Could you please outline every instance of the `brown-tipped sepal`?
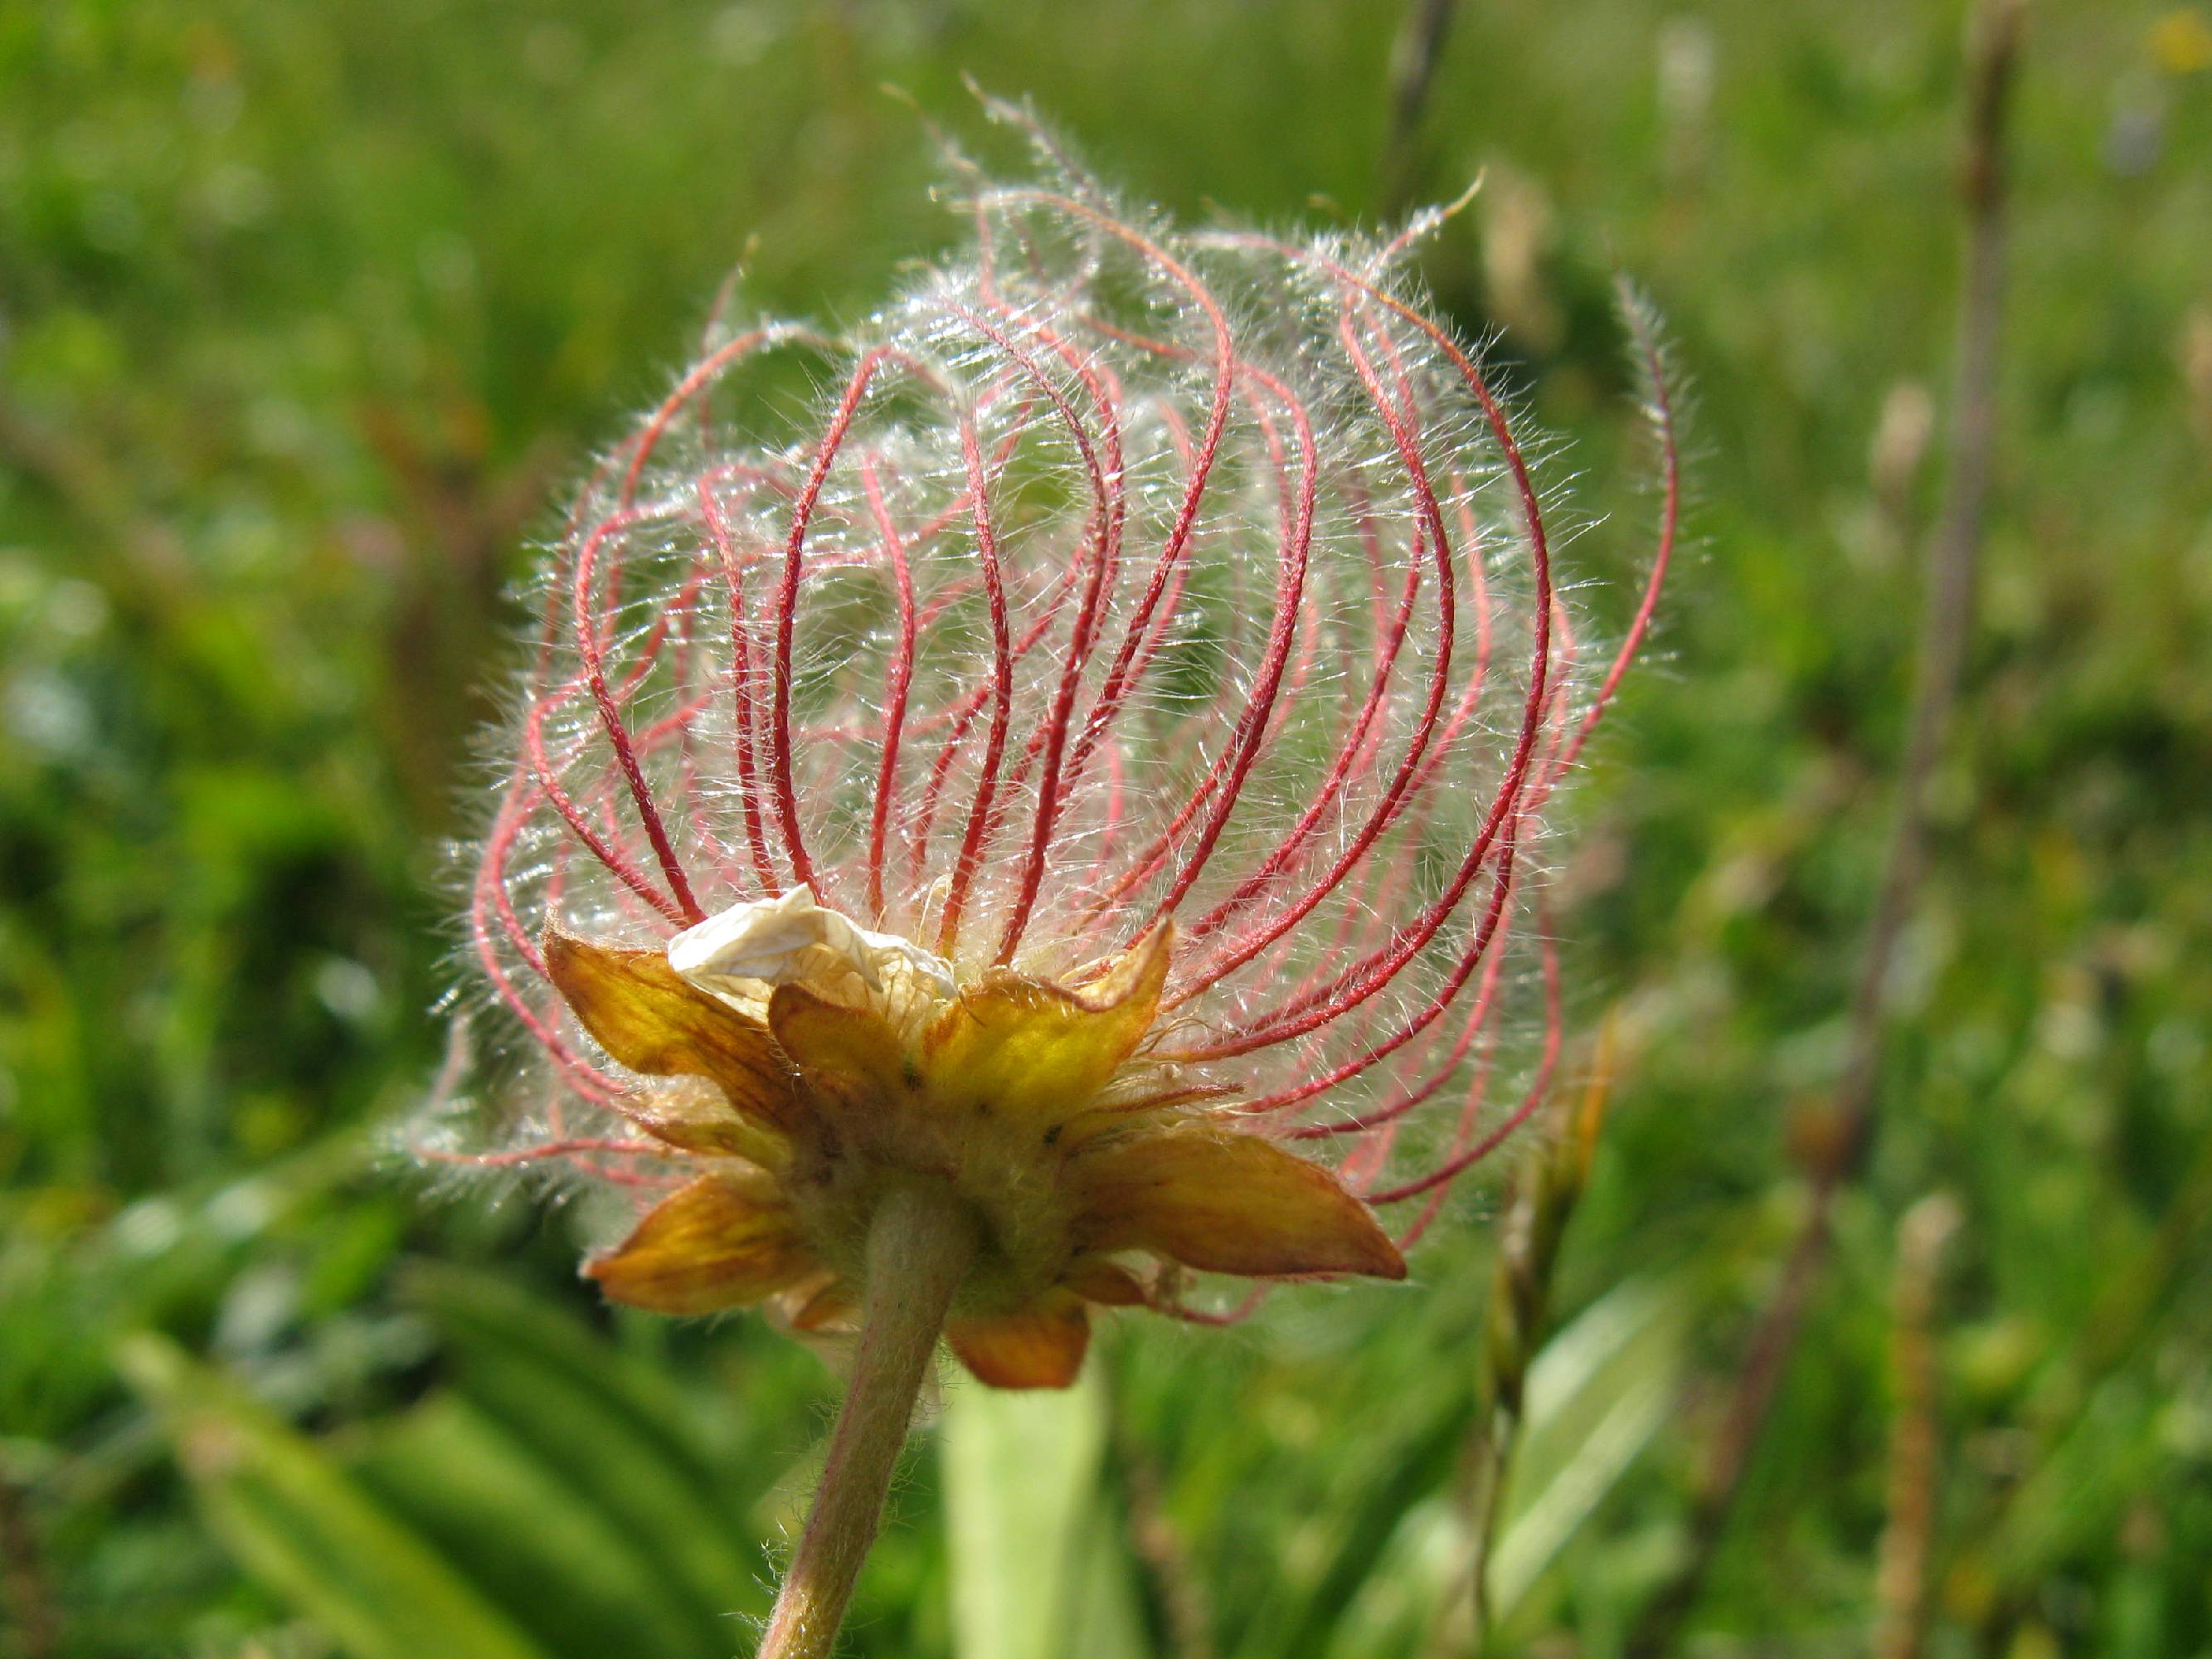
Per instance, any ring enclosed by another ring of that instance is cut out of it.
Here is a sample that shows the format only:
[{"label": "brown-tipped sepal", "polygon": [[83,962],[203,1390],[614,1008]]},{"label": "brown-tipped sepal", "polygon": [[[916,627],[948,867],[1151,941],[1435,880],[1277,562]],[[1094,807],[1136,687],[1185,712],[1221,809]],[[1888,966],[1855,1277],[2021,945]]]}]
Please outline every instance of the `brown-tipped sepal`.
[{"label": "brown-tipped sepal", "polygon": [[1054,1288],[1014,1312],[999,1316],[955,1319],[946,1326],[945,1340],[966,1368],[981,1382],[1000,1389],[1063,1389],[1072,1385],[1079,1372],[1089,1341],[1089,1319],[1085,1300],[1069,1290]]},{"label": "brown-tipped sepal", "polygon": [[[547,972],[581,1025],[619,1065],[647,1076],[696,1076],[711,1081],[726,1098],[727,1111],[717,1110],[711,1102],[642,1108],[633,1115],[642,1128],[680,1150],[770,1161],[799,1109],[787,1065],[768,1029],[678,976],[660,951],[607,946],[550,930],[543,941]],[[777,1144],[764,1144],[761,1130],[774,1133]]]},{"label": "brown-tipped sepal", "polygon": [[1251,1277],[1353,1273],[1399,1280],[1407,1273],[1402,1255],[1369,1210],[1328,1170],[1257,1136],[1194,1121],[1162,1132],[1105,1141],[1084,1149],[1070,1160],[1066,1174],[1080,1205],[1076,1229],[1083,1246],[1096,1252],[1142,1249],[1196,1269]]},{"label": "brown-tipped sepal", "polygon": [[584,1270],[611,1300],[669,1315],[699,1315],[750,1305],[817,1271],[817,1264],[805,1244],[794,1217],[773,1180],[755,1174],[702,1176],[649,1211],[619,1247],[587,1262]]}]

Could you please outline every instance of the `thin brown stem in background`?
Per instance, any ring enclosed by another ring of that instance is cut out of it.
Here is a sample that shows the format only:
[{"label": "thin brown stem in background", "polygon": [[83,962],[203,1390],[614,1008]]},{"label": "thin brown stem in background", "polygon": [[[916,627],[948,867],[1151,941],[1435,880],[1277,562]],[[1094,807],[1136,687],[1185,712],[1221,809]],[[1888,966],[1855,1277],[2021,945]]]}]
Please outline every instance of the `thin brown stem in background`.
[{"label": "thin brown stem in background", "polygon": [[1850,1015],[1846,1064],[1832,1106],[1832,1128],[1812,1170],[1808,1209],[1770,1301],[1756,1322],[1742,1367],[1705,1462],[1685,1562],[1676,1577],[1650,1603],[1627,1649],[1640,1659],[1664,1653],[1698,1596],[1801,1334],[1808,1304],[1827,1261],[1836,1199],[1863,1167],[1875,1125],[1888,988],[1902,933],[1913,908],[1926,860],[1933,780],[1949,730],[1969,641],[1994,447],[2005,240],[2004,138],[2025,9],[2024,0],[1975,0],[1968,27],[1965,153],[1960,187],[1966,226],[1948,489],[1929,557],[1909,737],[1901,764],[1895,823]]},{"label": "thin brown stem in background", "polygon": [[1875,1586],[1876,1614],[1871,1651],[1875,1659],[1920,1659],[1926,1639],[1941,1452],[1935,1322],[1945,1247],[1960,1223],[1959,1206],[1948,1194],[1936,1194],[1915,1204],[1899,1223],[1893,1289],[1892,1374],[1895,1399],[1887,1479],[1887,1519],[1879,1552]]},{"label": "thin brown stem in background", "polygon": [[1411,0],[1390,59],[1389,125],[1382,149],[1378,205],[1384,220],[1397,218],[1409,208],[1419,182],[1420,131],[1456,0]]}]

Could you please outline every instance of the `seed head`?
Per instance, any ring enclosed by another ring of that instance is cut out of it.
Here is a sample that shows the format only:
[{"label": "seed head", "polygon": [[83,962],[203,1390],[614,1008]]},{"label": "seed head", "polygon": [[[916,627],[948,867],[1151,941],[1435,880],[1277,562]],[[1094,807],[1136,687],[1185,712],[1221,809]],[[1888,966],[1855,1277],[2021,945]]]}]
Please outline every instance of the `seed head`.
[{"label": "seed head", "polygon": [[[1397,269],[1414,230],[1386,245],[1176,228],[1120,207],[1047,151],[1036,178],[1001,185],[962,173],[965,245],[860,327],[834,335],[786,324],[714,329],[702,357],[587,485],[543,568],[542,626],[501,754],[504,783],[476,857],[468,918],[472,962],[513,1043],[501,1062],[528,1135],[507,1151],[437,1156],[569,1169],[640,1195],[635,1231],[586,1269],[616,1299],[680,1314],[769,1301],[799,1329],[834,1328],[854,1306],[869,1218],[887,1192],[919,1182],[958,1195],[981,1240],[947,1333],[971,1370],[1005,1386],[1065,1383],[1081,1362],[1091,1304],[1148,1304],[1206,1320],[1179,1292],[1184,1269],[1255,1277],[1398,1275],[1449,1184],[1535,1108],[1559,1048],[1557,969],[1519,974],[1546,811],[1643,635],[1673,536],[1673,447],[1659,554],[1629,637],[1601,678],[1585,674],[1528,451],[1474,355],[1427,313]],[[1530,979],[1544,1039],[1527,1090],[1495,1101],[1498,1032]],[[1664,431],[1651,333],[1628,311]]]}]

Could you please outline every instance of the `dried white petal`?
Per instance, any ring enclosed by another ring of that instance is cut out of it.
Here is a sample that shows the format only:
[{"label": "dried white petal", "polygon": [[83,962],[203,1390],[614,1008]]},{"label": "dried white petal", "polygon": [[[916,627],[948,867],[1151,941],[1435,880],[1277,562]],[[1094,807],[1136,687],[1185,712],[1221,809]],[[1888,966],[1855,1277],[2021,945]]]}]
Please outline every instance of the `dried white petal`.
[{"label": "dried white petal", "polygon": [[902,936],[866,929],[839,911],[818,904],[811,890],[802,885],[774,898],[735,904],[670,939],[665,948],[670,964],[685,981],[757,1018],[775,986],[798,982],[833,989],[851,980],[900,1013],[916,1002],[941,1003],[957,995],[957,984],[951,963]]}]

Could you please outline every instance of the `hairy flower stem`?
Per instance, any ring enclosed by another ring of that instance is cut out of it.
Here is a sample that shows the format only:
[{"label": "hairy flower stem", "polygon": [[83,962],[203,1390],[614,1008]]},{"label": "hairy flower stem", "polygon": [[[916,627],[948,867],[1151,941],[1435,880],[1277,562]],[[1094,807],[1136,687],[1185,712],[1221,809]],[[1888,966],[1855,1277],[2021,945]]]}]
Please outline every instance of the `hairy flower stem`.
[{"label": "hairy flower stem", "polygon": [[758,1659],[824,1659],[830,1654],[854,1584],[878,1530],[886,1493],[908,1431],[914,1406],[954,1295],[973,1260],[977,1243],[973,1221],[951,1194],[916,1185],[895,1190],[880,1203],[869,1230],[864,1313],[854,1369],[811,1510],[771,1614]]}]

